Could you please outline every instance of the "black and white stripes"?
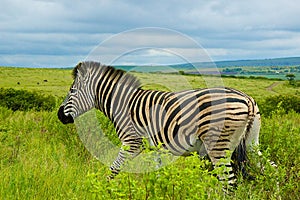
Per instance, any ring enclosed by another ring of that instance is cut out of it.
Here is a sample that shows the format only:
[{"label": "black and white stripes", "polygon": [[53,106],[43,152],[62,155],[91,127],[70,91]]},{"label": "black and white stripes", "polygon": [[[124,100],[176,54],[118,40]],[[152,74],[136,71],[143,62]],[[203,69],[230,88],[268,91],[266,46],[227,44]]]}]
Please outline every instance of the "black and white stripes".
[{"label": "black and white stripes", "polygon": [[225,172],[217,176],[222,181],[226,181],[231,185],[235,184],[236,178],[231,163],[231,157],[233,153],[241,165],[246,161],[246,148],[258,144],[258,137],[260,126],[260,116],[258,108],[255,102],[250,96],[231,88],[219,88],[199,89],[176,92],[166,92],[141,89],[139,81],[134,77],[120,70],[94,62],[81,62],[73,69],[74,81],[68,94],[58,113],[59,119],[64,123],[72,123],[74,118],[95,107],[104,113],[114,124],[121,142],[130,148],[121,149],[118,156],[111,166],[112,173],[111,178],[119,172],[122,165],[128,158],[138,155],[141,151],[142,139],[146,137],[153,146],[161,145],[175,155],[188,155],[194,151],[200,152],[199,143],[204,146],[211,161],[215,167],[226,166]]}]

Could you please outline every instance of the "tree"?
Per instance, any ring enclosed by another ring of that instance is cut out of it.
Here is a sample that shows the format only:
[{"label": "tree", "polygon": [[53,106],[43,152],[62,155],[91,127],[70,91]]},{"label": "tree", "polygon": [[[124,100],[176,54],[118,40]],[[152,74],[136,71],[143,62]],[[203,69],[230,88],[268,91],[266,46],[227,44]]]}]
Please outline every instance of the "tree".
[{"label": "tree", "polygon": [[178,71],[179,75],[184,75],[186,73],[182,70]]},{"label": "tree", "polygon": [[288,79],[290,85],[294,85],[295,79],[295,75],[293,74],[286,74],[286,78]]}]

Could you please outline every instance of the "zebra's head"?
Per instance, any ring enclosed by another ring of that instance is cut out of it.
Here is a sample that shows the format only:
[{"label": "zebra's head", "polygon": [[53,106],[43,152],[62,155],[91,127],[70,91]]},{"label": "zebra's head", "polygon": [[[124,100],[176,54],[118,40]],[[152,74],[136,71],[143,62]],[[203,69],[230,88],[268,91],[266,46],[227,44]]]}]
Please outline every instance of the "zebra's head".
[{"label": "zebra's head", "polygon": [[91,76],[93,68],[90,67],[96,63],[86,62],[81,62],[73,69],[73,76],[74,80],[70,88],[69,92],[64,101],[60,107],[58,113],[58,117],[61,122],[65,124],[73,123],[75,118],[86,112],[94,107],[95,107],[95,90],[94,90]]}]

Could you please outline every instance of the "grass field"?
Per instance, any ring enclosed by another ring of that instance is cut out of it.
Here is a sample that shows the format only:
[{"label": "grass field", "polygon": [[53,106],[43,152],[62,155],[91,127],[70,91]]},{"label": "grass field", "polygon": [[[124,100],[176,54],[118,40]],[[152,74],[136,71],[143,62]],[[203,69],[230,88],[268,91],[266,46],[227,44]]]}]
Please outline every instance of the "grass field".
[{"label": "grass field", "polygon": [[[200,159],[196,156],[177,159],[174,163],[154,172],[140,173],[129,173],[123,172],[111,182],[106,182],[106,176],[109,172],[108,167],[97,160],[86,150],[79,137],[74,125],[62,125],[57,118],[57,109],[50,112],[42,111],[14,112],[6,108],[0,108],[0,199],[300,199],[300,114],[293,112],[285,113],[280,107],[270,117],[262,116],[262,126],[260,139],[263,156],[250,155],[252,166],[248,171],[257,178],[252,181],[243,180],[240,176],[237,189],[228,196],[223,193],[220,184],[212,174],[208,160]],[[222,86],[233,87],[243,91],[252,96],[263,106],[265,98],[276,94],[299,95],[299,88],[289,86],[288,82],[260,79],[219,78],[215,77],[184,76],[165,74],[152,74],[134,73],[140,78],[144,88],[171,90],[179,90],[212,86]],[[71,70],[47,69],[0,68],[0,87],[31,90],[54,96],[58,99],[57,108],[68,90],[72,81]],[[112,124],[101,115],[101,123],[107,132],[113,132]],[[268,165],[267,159],[274,161],[278,165],[277,169]],[[264,170],[255,163],[265,163]]]},{"label": "grass field", "polygon": [[[252,79],[248,78],[244,79],[240,78],[220,77],[215,77],[211,76],[203,77],[195,75],[191,75],[181,76],[173,74],[145,73],[134,73],[141,81],[145,89],[156,89],[174,91],[195,88],[200,88],[218,86],[224,86],[236,88],[243,91],[257,99],[263,99],[268,96],[278,94],[300,94],[300,88],[289,87],[287,81],[272,80],[264,79]],[[45,94],[51,94],[57,97],[65,97],[72,82],[71,70],[57,69],[45,69],[23,68],[16,68],[0,67],[0,79],[1,77],[0,87],[31,90],[39,91]],[[268,87],[275,83],[279,84],[275,87],[270,88]]]}]

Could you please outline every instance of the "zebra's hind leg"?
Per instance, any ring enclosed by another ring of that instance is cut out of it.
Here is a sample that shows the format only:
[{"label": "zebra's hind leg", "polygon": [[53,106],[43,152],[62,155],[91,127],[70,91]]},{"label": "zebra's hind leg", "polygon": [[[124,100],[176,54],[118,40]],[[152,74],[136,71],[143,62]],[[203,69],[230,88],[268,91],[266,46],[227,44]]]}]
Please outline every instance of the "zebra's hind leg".
[{"label": "zebra's hind leg", "polygon": [[[234,173],[233,166],[232,168],[231,161],[231,152],[227,151],[225,151],[223,155],[215,156],[209,156],[212,161],[213,166],[215,171],[216,171],[218,179],[222,182],[223,186],[225,186],[225,188],[231,188],[237,185],[236,184],[237,179]],[[214,154],[214,152],[213,152],[212,152],[207,155]]]},{"label": "zebra's hind leg", "polygon": [[229,147],[229,139],[224,138],[220,138],[215,140],[211,137],[207,137],[202,139],[202,140],[204,144],[208,155],[213,165],[214,169],[214,170],[217,174],[217,178],[221,181],[225,189],[231,190],[232,187],[236,185],[236,180],[237,180],[232,167],[231,162],[231,158],[232,152]]}]

